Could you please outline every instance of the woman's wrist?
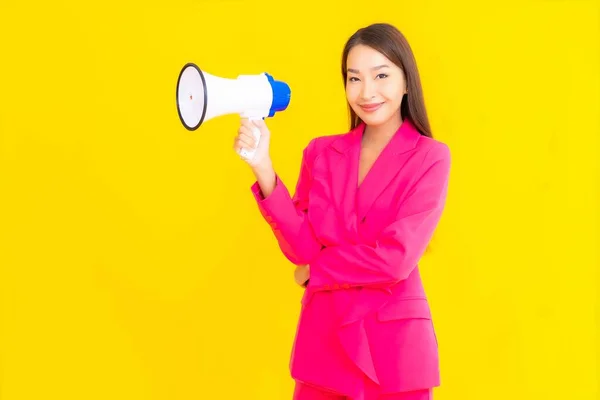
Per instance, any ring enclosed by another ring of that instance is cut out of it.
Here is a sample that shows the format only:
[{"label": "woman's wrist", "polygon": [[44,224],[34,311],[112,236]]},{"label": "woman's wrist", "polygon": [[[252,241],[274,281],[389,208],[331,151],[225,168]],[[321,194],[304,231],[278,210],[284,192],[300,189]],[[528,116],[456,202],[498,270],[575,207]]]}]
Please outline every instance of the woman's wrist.
[{"label": "woman's wrist", "polygon": [[253,172],[258,179],[259,174],[260,175],[270,174],[272,173],[273,167],[271,160],[268,158],[251,167]]},{"label": "woman's wrist", "polygon": [[268,159],[252,167],[252,170],[255,176],[264,198],[268,197],[272,192],[275,188],[276,182],[276,174],[270,159]]}]

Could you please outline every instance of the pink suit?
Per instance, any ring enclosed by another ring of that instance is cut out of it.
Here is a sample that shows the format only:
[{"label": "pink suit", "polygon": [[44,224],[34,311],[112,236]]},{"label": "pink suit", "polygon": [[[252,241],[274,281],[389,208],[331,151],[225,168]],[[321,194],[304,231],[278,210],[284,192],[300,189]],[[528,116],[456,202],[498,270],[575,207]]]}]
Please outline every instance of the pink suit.
[{"label": "pink suit", "polygon": [[418,264],[441,216],[446,197],[450,166],[450,154],[447,145],[421,135],[410,121],[406,120],[378,158],[361,185],[357,188],[358,166],[363,124],[347,133],[313,139],[304,150],[300,175],[293,198],[278,176],[274,191],[266,198],[262,196],[258,184],[254,183],[252,190],[260,211],[271,227],[283,253],[294,265],[310,264],[310,279],[302,299],[302,307],[290,363],[291,375],[298,382],[326,391],[342,394],[354,400],[367,400],[388,394],[432,388],[440,384],[437,343],[428,302],[419,273]]}]

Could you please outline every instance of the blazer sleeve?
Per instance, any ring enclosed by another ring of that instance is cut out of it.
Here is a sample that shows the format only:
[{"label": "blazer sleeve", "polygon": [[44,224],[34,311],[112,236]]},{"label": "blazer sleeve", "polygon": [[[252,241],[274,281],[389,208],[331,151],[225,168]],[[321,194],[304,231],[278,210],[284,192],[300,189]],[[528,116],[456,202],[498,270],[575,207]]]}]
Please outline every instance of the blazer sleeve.
[{"label": "blazer sleeve", "polygon": [[446,199],[450,166],[450,153],[447,145],[441,144],[430,149],[424,157],[419,177],[415,182],[401,205],[394,221],[382,230],[377,239],[373,243],[345,244],[325,248],[310,265],[310,279],[307,286],[312,291],[341,289],[358,286],[380,287],[385,288],[407,278],[416,266],[427,246],[441,217]]},{"label": "blazer sleeve", "polygon": [[278,175],[276,175],[276,185],[270,196],[264,197],[257,181],[252,185],[251,190],[263,217],[269,224],[285,257],[295,265],[302,265],[311,263],[321,250],[323,246],[319,243],[312,229],[307,217],[308,195],[311,177],[311,161],[315,140],[313,138],[303,151],[300,173],[293,197],[291,197],[287,188]]}]

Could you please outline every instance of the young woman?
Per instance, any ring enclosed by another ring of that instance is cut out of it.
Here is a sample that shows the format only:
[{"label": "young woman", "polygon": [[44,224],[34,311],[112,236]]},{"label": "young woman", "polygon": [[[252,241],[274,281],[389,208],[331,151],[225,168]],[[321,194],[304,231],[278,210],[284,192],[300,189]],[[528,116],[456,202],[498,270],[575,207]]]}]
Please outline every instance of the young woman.
[{"label": "young woman", "polygon": [[295,276],[305,289],[290,365],[291,373],[296,382],[294,399],[369,400],[431,400],[433,387],[439,386],[438,348],[427,297],[419,274],[418,263],[430,240],[441,216],[446,197],[450,165],[450,154],[447,145],[432,138],[424,103],[418,70],[410,47],[403,35],[390,24],[375,24],[359,30],[349,38],[343,51],[342,72],[351,119],[349,132],[314,138],[304,149],[299,179],[292,196],[273,168],[268,152],[270,133],[264,122],[242,121],[233,149],[255,149],[251,128],[255,125],[262,133],[253,161],[247,160],[257,178],[251,189],[260,211],[271,227],[283,254],[297,266]]}]

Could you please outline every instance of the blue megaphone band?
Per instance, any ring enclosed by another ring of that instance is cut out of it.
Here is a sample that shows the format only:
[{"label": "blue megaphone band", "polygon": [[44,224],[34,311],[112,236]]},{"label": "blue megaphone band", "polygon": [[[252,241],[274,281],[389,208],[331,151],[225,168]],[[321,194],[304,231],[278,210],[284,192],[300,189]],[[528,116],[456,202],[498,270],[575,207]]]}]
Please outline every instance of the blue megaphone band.
[{"label": "blue megaphone band", "polygon": [[291,95],[291,91],[289,87],[286,83],[279,81],[274,80],[272,76],[267,73],[265,73],[271,86],[273,94],[273,98],[270,110],[269,117],[273,117],[275,113],[281,111],[285,110],[288,106],[290,102]]}]

